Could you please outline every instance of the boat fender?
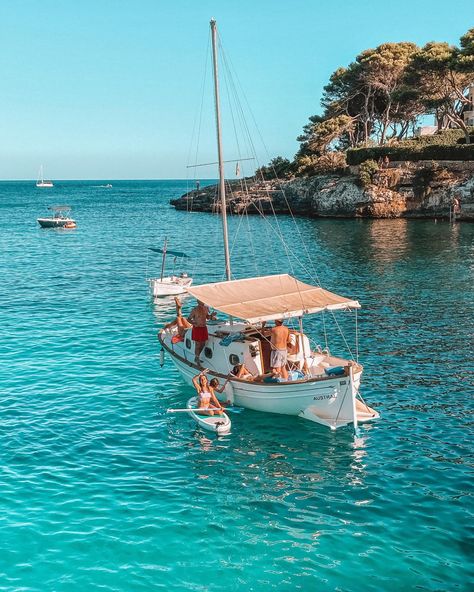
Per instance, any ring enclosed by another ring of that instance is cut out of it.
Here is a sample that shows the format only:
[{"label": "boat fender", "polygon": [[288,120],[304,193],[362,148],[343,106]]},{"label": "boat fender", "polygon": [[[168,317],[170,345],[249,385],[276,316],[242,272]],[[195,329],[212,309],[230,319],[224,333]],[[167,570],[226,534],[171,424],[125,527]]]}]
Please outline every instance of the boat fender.
[{"label": "boat fender", "polygon": [[251,344],[249,347],[250,354],[252,358],[259,356],[260,352],[259,347],[256,345]]},{"label": "boat fender", "polygon": [[160,366],[161,368],[164,364],[165,357],[165,353],[163,348],[161,348],[160,353]]},{"label": "boat fender", "polygon": [[223,393],[224,393],[226,397],[226,400],[230,402],[230,404],[234,404],[234,391],[233,386],[230,381],[226,383]]}]

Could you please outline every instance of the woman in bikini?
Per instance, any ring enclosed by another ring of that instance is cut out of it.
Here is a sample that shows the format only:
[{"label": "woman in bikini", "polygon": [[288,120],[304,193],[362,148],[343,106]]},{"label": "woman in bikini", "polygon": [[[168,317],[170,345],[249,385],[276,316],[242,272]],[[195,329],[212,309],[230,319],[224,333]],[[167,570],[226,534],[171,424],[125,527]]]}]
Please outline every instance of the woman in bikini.
[{"label": "woman in bikini", "polygon": [[223,413],[223,408],[215,394],[215,390],[222,392],[223,388],[219,391],[218,387],[219,383],[217,379],[212,379],[209,383],[206,373],[208,370],[207,368],[193,378],[192,381],[198,395],[198,407],[201,413],[208,415],[221,414]]}]

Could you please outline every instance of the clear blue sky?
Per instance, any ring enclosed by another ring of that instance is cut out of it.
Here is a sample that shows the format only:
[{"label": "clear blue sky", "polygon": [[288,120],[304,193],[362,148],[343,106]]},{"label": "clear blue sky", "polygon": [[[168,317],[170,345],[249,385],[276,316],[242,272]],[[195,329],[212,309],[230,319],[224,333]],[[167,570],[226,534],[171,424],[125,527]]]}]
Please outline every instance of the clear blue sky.
[{"label": "clear blue sky", "polygon": [[[34,179],[41,162],[47,175],[55,179],[185,178],[192,129],[200,99],[210,17],[216,17],[225,51],[231,58],[267,146],[269,155],[293,156],[298,146],[295,139],[310,114],[318,113],[322,89],[331,73],[339,66],[348,64],[360,51],[387,41],[413,41],[421,45],[433,39],[457,44],[460,36],[474,25],[473,0],[399,0],[395,2],[364,0],[337,2],[333,0],[240,0],[236,2],[207,0],[1,0],[0,5],[0,69],[1,73],[0,114],[0,179]],[[213,159],[214,130],[205,128],[202,159]]]}]

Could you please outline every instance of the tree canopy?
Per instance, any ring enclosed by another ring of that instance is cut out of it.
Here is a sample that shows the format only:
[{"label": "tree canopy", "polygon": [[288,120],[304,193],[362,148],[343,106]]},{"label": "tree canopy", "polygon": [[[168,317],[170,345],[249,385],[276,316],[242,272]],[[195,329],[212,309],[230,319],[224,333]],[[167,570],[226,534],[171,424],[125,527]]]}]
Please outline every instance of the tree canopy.
[{"label": "tree canopy", "polygon": [[474,83],[474,27],[461,37],[459,47],[452,46],[444,42],[431,42],[420,48],[412,42],[386,43],[362,52],[346,67],[340,67],[331,75],[328,83],[324,88],[321,104],[323,108],[322,115],[312,115],[298,138],[300,148],[296,156],[296,170],[308,171],[309,163],[316,163],[326,153],[361,146],[377,145],[382,146],[407,138],[414,130],[421,116],[433,114],[439,130],[457,128],[463,131],[466,143],[470,143],[469,132],[464,121],[463,112],[473,107],[469,104],[468,91],[469,85]]}]

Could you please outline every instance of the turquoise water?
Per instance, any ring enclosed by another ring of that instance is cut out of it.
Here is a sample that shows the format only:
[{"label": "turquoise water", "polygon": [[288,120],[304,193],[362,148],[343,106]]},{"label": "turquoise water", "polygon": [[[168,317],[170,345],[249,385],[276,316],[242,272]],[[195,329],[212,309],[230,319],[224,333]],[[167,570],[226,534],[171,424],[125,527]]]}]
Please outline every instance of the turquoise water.
[{"label": "turquoise water", "polygon": [[[474,225],[426,221],[298,220],[318,275],[327,288],[358,298],[364,307],[360,315],[360,360],[366,366],[362,394],[382,415],[377,423],[334,433],[308,421],[247,411],[233,417],[233,434],[219,439],[199,432],[188,417],[166,415],[167,407],[181,406],[191,392],[181,381],[168,359],[160,370],[156,331],[173,313],[168,303],[153,304],[148,297],[145,275],[159,270],[159,261],[146,247],[160,245],[166,233],[175,248],[187,249],[195,255],[189,265],[197,283],[222,277],[219,220],[208,214],[175,212],[167,200],[186,190],[186,182],[113,182],[113,189],[94,187],[98,182],[58,183],[53,190],[37,190],[32,183],[0,183],[0,293],[2,313],[0,348],[1,442],[0,591],[70,591],[227,590],[449,591],[472,589],[472,474]],[[256,218],[231,219],[231,234],[240,236],[232,254],[236,276],[292,270],[305,280],[310,270],[296,267],[305,260],[293,220],[281,216],[278,228],[297,257],[287,262],[266,221]],[[71,203],[79,227],[73,231],[41,230],[35,222],[49,204]],[[353,344],[353,314],[342,312],[338,319]],[[321,343],[324,337],[320,318],[306,326]],[[332,326],[327,327],[335,350],[343,344]]]}]

